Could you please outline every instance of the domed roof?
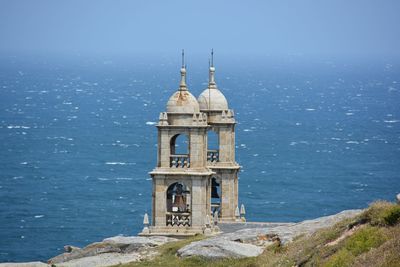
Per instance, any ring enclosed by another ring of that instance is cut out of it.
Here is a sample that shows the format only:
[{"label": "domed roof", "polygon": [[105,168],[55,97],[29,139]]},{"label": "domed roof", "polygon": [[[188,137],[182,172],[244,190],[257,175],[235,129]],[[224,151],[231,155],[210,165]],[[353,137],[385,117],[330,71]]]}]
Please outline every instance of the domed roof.
[{"label": "domed roof", "polygon": [[198,98],[198,102],[199,104],[200,110],[227,110],[228,108],[228,103],[225,97],[220,90],[211,88],[207,88],[202,92]]},{"label": "domed roof", "polygon": [[196,99],[188,90],[186,84],[186,69],[182,65],[181,72],[181,79],[180,86],[177,92],[174,93],[169,99],[167,103],[167,113],[189,113],[191,114],[200,112],[199,105]]},{"label": "domed roof", "polygon": [[170,113],[196,113],[200,112],[199,104],[198,103],[196,99],[189,91],[185,90],[180,90],[176,92],[170,97],[170,98],[167,103],[167,112]]},{"label": "domed roof", "polygon": [[209,83],[208,88],[203,91],[198,98],[198,102],[200,107],[200,110],[227,110],[228,108],[228,103],[225,97],[222,93],[217,87],[215,81],[214,75],[215,71],[215,70],[214,66],[210,67],[210,79]]}]

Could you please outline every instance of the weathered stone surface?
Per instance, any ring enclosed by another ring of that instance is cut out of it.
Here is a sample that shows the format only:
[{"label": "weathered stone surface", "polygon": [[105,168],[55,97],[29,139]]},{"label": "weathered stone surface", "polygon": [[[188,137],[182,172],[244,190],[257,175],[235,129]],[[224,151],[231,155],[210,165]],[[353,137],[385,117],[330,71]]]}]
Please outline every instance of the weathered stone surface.
[{"label": "weathered stone surface", "polygon": [[241,242],[250,243],[257,241],[257,236],[261,235],[278,236],[283,244],[284,243],[291,241],[293,238],[302,234],[311,234],[320,229],[332,226],[336,223],[346,218],[353,217],[361,213],[362,210],[346,210],[334,215],[326,216],[311,220],[306,220],[298,223],[284,224],[272,224],[266,227],[249,228],[238,230],[234,232],[223,234],[217,238],[224,238],[230,240],[240,240]]},{"label": "weathered stone surface", "polygon": [[49,265],[41,262],[25,262],[23,263],[0,263],[0,266],[3,267],[49,267]]},{"label": "weathered stone surface", "polygon": [[[362,210],[347,210],[334,215],[319,218],[311,220],[307,220],[299,223],[286,223],[256,224],[255,227],[242,229],[227,233],[205,240],[194,242],[178,250],[178,256],[184,257],[193,256],[202,256],[207,258],[242,257],[247,257],[256,256],[262,253],[263,249],[267,246],[275,242],[286,243],[292,241],[294,237],[304,234],[311,234],[320,229],[332,226],[343,219],[354,217],[362,212]],[[239,228],[238,224],[234,224],[233,230]],[[226,224],[221,229],[229,229]]]},{"label": "weathered stone surface", "polygon": [[[71,261],[77,262],[78,265],[70,265],[73,266],[79,266],[80,262],[85,262],[84,260],[80,261],[76,261],[79,259],[90,257],[90,261],[98,262],[96,256],[102,255],[99,259],[108,259],[108,256],[104,256],[102,254],[121,255],[121,257],[116,257],[122,261],[129,259],[132,261],[143,258],[149,254],[151,248],[164,244],[168,242],[176,241],[178,239],[160,236],[144,237],[132,236],[126,237],[122,236],[118,236],[105,239],[101,242],[92,243],[84,248],[72,250],[68,253],[64,253],[50,259],[49,263],[53,264],[64,263]],[[88,266],[98,266],[96,265],[85,265]]]},{"label": "weathered stone surface", "polygon": [[127,245],[136,244],[152,246],[157,246],[170,242],[176,241],[179,239],[163,236],[152,236],[148,237],[136,236],[131,236],[127,237],[123,236],[114,236],[116,237],[107,238],[102,241],[102,242],[107,243],[111,243],[123,245]]},{"label": "weathered stone surface", "polygon": [[122,254],[120,253],[104,253],[106,254],[101,254],[94,256],[87,257],[76,259],[66,262],[61,263],[56,265],[58,267],[86,267],[90,266],[91,267],[104,267],[116,265],[126,263],[137,261],[143,258],[137,253]]},{"label": "weathered stone surface", "polygon": [[212,259],[232,257],[233,258],[254,257],[259,255],[263,252],[263,248],[250,244],[246,244],[228,240],[222,239],[216,239],[212,238],[192,243],[178,250],[178,256],[182,257],[197,256],[201,256]]}]

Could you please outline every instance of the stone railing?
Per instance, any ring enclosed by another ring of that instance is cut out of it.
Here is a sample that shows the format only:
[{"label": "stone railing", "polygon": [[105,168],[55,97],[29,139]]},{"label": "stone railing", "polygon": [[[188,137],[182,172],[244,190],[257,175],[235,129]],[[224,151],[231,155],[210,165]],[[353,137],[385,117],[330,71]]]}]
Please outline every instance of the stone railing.
[{"label": "stone railing", "polygon": [[188,212],[167,212],[166,215],[166,225],[169,226],[189,226],[191,225],[190,218],[190,213]]},{"label": "stone railing", "polygon": [[183,155],[171,155],[170,158],[170,167],[173,168],[189,168],[190,166],[190,159],[189,155],[185,154],[181,154]]},{"label": "stone railing", "polygon": [[208,150],[207,153],[207,161],[212,163],[219,162],[219,150]]}]

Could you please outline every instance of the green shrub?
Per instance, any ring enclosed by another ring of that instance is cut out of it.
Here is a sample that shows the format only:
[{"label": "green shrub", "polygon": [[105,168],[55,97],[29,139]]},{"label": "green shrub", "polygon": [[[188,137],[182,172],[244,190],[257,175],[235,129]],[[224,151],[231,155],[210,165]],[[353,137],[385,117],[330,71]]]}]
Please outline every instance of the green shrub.
[{"label": "green shrub", "polygon": [[361,229],[348,238],[345,243],[344,248],[355,256],[357,256],[363,253],[368,251],[372,248],[378,247],[385,242],[385,236],[381,233],[380,228],[368,226],[362,229]]},{"label": "green shrub", "polygon": [[360,217],[360,221],[364,221],[368,222],[372,225],[377,226],[385,226],[389,225],[391,226],[396,224],[400,222],[400,205],[384,201],[379,201],[372,204]]},{"label": "green shrub", "polygon": [[331,257],[329,259],[324,265],[324,267],[345,267],[350,266],[354,259],[354,257],[349,251],[342,249]]},{"label": "green shrub", "polygon": [[392,226],[400,222],[400,205],[393,205],[392,207],[388,208],[382,212],[382,217],[385,223],[388,225]]}]

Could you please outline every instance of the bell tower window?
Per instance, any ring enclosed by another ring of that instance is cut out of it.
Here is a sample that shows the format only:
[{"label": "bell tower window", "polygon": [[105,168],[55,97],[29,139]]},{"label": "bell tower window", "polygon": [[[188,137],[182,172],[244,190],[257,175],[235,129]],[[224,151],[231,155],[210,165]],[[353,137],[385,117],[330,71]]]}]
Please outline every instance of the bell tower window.
[{"label": "bell tower window", "polygon": [[208,132],[207,140],[208,138],[207,157],[207,161],[213,163],[219,162],[219,138],[217,133],[211,130]]},{"label": "bell tower window", "polygon": [[184,183],[180,182],[177,182],[170,185],[167,190],[166,201],[167,208],[166,219],[166,225],[177,226],[190,226],[190,221],[191,207],[190,209],[191,199],[190,191]]},{"label": "bell tower window", "polygon": [[170,167],[173,168],[189,168],[190,166],[190,159],[189,154],[190,156],[189,147],[189,140],[187,135],[185,134],[177,134],[171,138],[170,145]]},{"label": "bell tower window", "polygon": [[220,183],[218,183],[216,178],[214,176],[211,180],[211,203],[212,213],[218,212],[218,213],[220,212],[221,196],[221,190]]}]

